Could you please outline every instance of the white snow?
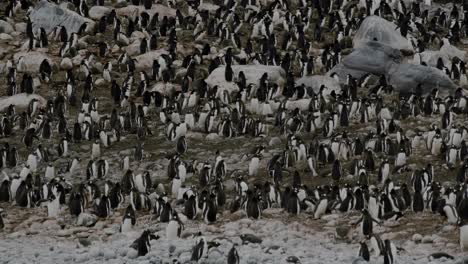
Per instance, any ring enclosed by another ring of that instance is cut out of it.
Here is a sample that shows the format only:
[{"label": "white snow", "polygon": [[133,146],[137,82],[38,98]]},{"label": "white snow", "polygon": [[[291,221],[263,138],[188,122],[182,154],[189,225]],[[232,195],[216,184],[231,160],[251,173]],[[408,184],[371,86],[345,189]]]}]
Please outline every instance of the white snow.
[{"label": "white snow", "polygon": [[[39,228],[36,235],[26,235],[27,230],[18,231],[0,239],[0,253],[4,262],[25,263],[61,263],[65,262],[78,263],[97,263],[110,262],[131,263],[145,263],[156,262],[171,263],[175,258],[181,263],[189,262],[196,239],[193,235],[200,231],[207,241],[215,241],[220,243],[220,247],[209,249],[207,258],[202,260],[202,263],[226,263],[228,253],[234,243],[238,244],[237,248],[240,258],[240,263],[286,263],[286,257],[294,256],[300,259],[301,263],[317,263],[336,264],[351,263],[355,260],[359,249],[359,243],[348,243],[335,240],[334,235],[334,228],[324,227],[317,231],[300,224],[304,219],[296,219],[291,217],[287,222],[276,219],[263,219],[254,221],[250,219],[229,220],[221,225],[205,225],[199,221],[187,223],[180,239],[167,240],[165,236],[167,224],[157,223],[153,221],[145,222],[161,238],[151,241],[151,251],[145,256],[137,257],[136,251],[129,247],[139,236],[143,230],[141,223],[137,230],[124,234],[113,232],[120,223],[105,223],[113,228],[107,228],[107,239],[101,240],[96,236],[102,232],[97,225],[88,232],[86,228],[80,227],[72,227],[70,232],[64,232],[60,230],[53,230],[49,231]],[[397,263],[414,264],[424,264],[428,262],[427,257],[435,249],[433,244],[416,244],[411,241],[400,242],[394,242],[397,246],[406,249],[396,257]],[[261,244],[242,244],[240,234],[252,234],[263,240]],[[370,263],[383,263],[383,257],[376,258],[372,253]],[[268,214],[275,214],[282,213],[277,209],[268,209]],[[439,260],[435,260],[430,263],[452,263]],[[447,251],[442,247],[436,250]]]}]

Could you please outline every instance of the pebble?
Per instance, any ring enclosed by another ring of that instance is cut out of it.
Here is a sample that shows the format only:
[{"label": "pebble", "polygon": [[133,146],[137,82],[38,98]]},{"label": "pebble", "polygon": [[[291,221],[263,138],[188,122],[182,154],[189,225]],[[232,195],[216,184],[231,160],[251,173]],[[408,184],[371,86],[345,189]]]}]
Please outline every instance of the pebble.
[{"label": "pebble", "polygon": [[73,232],[69,229],[65,229],[67,230],[61,230],[57,231],[56,235],[60,237],[67,237],[71,235],[72,233]]},{"label": "pebble", "polygon": [[215,133],[211,133],[207,135],[206,138],[208,140],[219,140],[220,138],[221,137],[217,134]]},{"label": "pebble", "polygon": [[412,241],[416,242],[420,242],[423,238],[421,234],[414,234],[412,237]]},{"label": "pebble", "polygon": [[73,63],[71,59],[69,58],[66,58],[62,59],[62,60],[60,64],[60,68],[64,70],[68,70],[73,68]]},{"label": "pebble", "polygon": [[81,238],[88,238],[90,234],[86,232],[79,232],[81,233],[77,233],[76,236],[76,237]]},{"label": "pebble", "polygon": [[433,239],[432,236],[424,236],[421,241],[421,242],[426,244],[433,243]]},{"label": "pebble", "polygon": [[278,137],[272,137],[269,142],[269,146],[277,146],[281,145],[282,142],[280,138]]},{"label": "pebble", "polygon": [[0,33],[0,40],[9,41],[7,40],[12,40],[13,38],[12,36],[6,33]]},{"label": "pebble", "polygon": [[16,23],[15,26],[16,31],[18,32],[25,33],[26,31],[27,24],[24,22],[19,22],[21,23]]}]

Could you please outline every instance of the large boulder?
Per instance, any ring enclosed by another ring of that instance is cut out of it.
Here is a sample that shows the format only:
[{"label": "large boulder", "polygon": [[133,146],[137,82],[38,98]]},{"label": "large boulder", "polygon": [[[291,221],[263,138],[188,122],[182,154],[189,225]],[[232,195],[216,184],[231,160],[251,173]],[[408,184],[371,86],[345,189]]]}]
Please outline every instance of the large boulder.
[{"label": "large boulder", "polygon": [[340,83],[345,83],[347,79],[347,75],[349,74],[355,78],[361,78],[365,73],[381,74],[385,74],[392,64],[401,62],[402,55],[401,55],[400,51],[377,41],[368,41],[362,43],[360,46],[353,50],[353,52],[344,58],[341,63],[337,65],[326,74],[330,75],[335,72],[339,77]]},{"label": "large boulder", "polygon": [[8,34],[14,31],[14,29],[12,25],[6,21],[2,20],[0,20],[0,33],[6,33]]},{"label": "large boulder", "polygon": [[402,55],[399,49],[395,49],[378,41],[364,42],[351,53],[343,59],[342,63],[338,65],[326,74],[338,73],[340,83],[346,83],[347,74],[351,74],[354,78],[359,78],[366,73],[370,73],[378,75],[384,74],[389,84],[393,85],[396,90],[404,92],[411,91],[419,84],[422,84],[423,92],[428,93],[434,88],[438,87],[442,93],[449,93],[453,91],[456,86],[447,76],[437,69],[432,67],[428,67],[406,63],[402,63]]},{"label": "large boulder", "polygon": [[238,90],[238,86],[235,82],[239,74],[242,70],[246,78],[246,84],[252,84],[259,85],[260,79],[264,73],[268,73],[268,81],[271,82],[277,83],[280,87],[284,87],[286,73],[281,67],[277,66],[255,65],[233,65],[232,68],[234,76],[233,82],[227,82],[225,79],[225,66],[221,66],[215,69],[205,80],[209,87],[213,87],[217,85],[219,87],[219,91],[222,90],[228,90],[229,92]]},{"label": "large boulder", "polygon": [[[55,63],[52,58],[47,55],[46,53],[38,51],[31,51],[27,52],[22,52],[16,53],[13,55],[13,59],[17,65],[18,71],[20,72],[37,73],[39,70],[40,66],[44,59],[48,60],[49,64],[54,65]],[[21,64],[20,62],[21,59]]]},{"label": "large boulder", "polygon": [[77,13],[67,9],[65,9],[55,4],[49,2],[45,0],[41,0],[30,13],[30,18],[34,29],[43,28],[48,32],[51,32],[55,27],[60,26],[64,26],[69,34],[73,32],[77,32],[84,23],[88,23],[85,31],[90,31],[94,26],[94,22],[90,19],[83,17]]},{"label": "large boulder", "polygon": [[369,16],[363,21],[355,35],[353,41],[354,47],[358,47],[364,44],[369,41],[376,39],[378,42],[389,45],[393,48],[398,49],[413,50],[412,46],[409,44],[407,39],[403,37],[395,24],[377,16]]},{"label": "large boulder", "polygon": [[0,111],[4,111],[11,105],[15,105],[17,109],[26,109],[29,105],[30,101],[33,99],[37,99],[40,107],[45,107],[47,102],[42,96],[35,94],[31,94],[29,95],[25,93],[21,93],[12,96],[8,96],[0,97]]},{"label": "large boulder", "polygon": [[386,75],[388,83],[392,85],[397,90],[410,92],[419,84],[421,84],[424,93],[430,93],[433,88],[438,88],[441,94],[450,94],[454,92],[457,87],[445,73],[434,67],[404,63],[402,64],[397,64],[393,65]]},{"label": "large boulder", "polygon": [[451,64],[453,58],[457,57],[457,58],[465,62],[466,56],[466,51],[463,51],[452,45],[450,43],[447,39],[443,38],[443,44],[439,51],[425,50],[424,52],[415,54],[414,58],[412,61],[413,64],[420,64],[423,62],[430,66],[436,67],[438,59],[441,58],[445,66],[447,66]]},{"label": "large boulder", "polygon": [[94,6],[89,9],[89,16],[91,19],[98,20],[107,15],[112,11],[110,8],[103,6]]}]

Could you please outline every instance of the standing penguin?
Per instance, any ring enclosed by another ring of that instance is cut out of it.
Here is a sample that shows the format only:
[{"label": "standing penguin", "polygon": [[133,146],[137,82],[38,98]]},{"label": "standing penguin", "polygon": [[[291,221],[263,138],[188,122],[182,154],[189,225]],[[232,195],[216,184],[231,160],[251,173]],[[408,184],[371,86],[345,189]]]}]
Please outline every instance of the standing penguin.
[{"label": "standing penguin", "polygon": [[249,164],[249,176],[256,176],[258,172],[259,164],[260,160],[260,156],[258,155],[254,155],[251,159],[251,160]]},{"label": "standing penguin", "polygon": [[237,244],[233,244],[233,245],[228,254],[227,259],[227,264],[239,264],[240,262],[240,258],[236,248]]},{"label": "standing penguin", "polygon": [[80,192],[74,192],[70,195],[69,202],[69,206],[70,214],[73,216],[79,216],[83,211],[84,213],[84,203],[82,195]]},{"label": "standing penguin", "polygon": [[287,206],[287,211],[292,214],[297,215],[300,213],[301,209],[300,205],[300,201],[297,194],[298,194],[298,190],[295,188],[289,195],[286,206]]},{"label": "standing penguin", "polygon": [[186,153],[187,149],[187,144],[185,136],[180,136],[177,141],[176,148],[178,154],[179,152],[179,155]]},{"label": "standing penguin", "polygon": [[192,249],[192,252],[191,261],[195,261],[197,262],[203,257],[208,257],[208,246],[206,241],[204,237],[199,233],[199,236],[196,241],[195,245]]},{"label": "standing penguin", "polygon": [[389,177],[390,171],[390,166],[388,161],[389,160],[385,158],[382,162],[379,168],[378,175],[378,180],[380,183],[384,183]]},{"label": "standing penguin", "polygon": [[395,262],[396,252],[396,248],[394,244],[390,242],[391,241],[387,239],[385,240],[384,241],[384,252],[382,253],[384,257],[384,264],[392,264]]},{"label": "standing penguin", "polygon": [[182,222],[179,218],[178,213],[174,211],[173,214],[172,218],[169,222],[166,228],[166,238],[169,240],[174,240],[178,238],[180,238],[182,230],[184,229],[184,226]]},{"label": "standing penguin", "polygon": [[365,241],[361,241],[360,243],[359,256],[363,258],[366,261],[370,261],[370,256],[368,247]]},{"label": "standing penguin", "polygon": [[374,222],[380,225],[380,222],[379,222],[373,218],[372,218],[367,209],[363,209],[362,212],[362,216],[360,220],[355,224],[357,224],[361,223],[360,232],[361,230],[361,235],[365,237],[369,237],[372,236],[373,232],[373,226]]},{"label": "standing penguin", "polygon": [[172,194],[173,198],[177,199],[179,192],[179,190],[182,184],[182,182],[178,174],[172,179]]},{"label": "standing penguin", "polygon": [[324,215],[328,207],[328,198],[324,195],[323,195],[316,208],[314,214],[314,219],[320,219],[322,215]]},{"label": "standing penguin", "polygon": [[152,234],[151,234],[149,230],[145,230],[137,240],[136,240],[132,243],[131,247],[138,251],[138,256],[145,256],[151,249],[150,240],[155,240],[159,239],[159,237]]},{"label": "standing penguin", "polygon": [[58,216],[60,208],[60,195],[56,197],[53,193],[49,198],[47,205],[47,210],[49,219],[50,218],[54,218]]},{"label": "standing penguin", "polygon": [[261,211],[258,196],[254,193],[249,193],[249,196],[247,201],[246,208],[247,216],[248,218],[259,219],[261,215]]},{"label": "standing penguin", "polygon": [[204,221],[208,224],[216,222],[217,216],[217,208],[214,202],[213,196],[212,198],[211,196],[207,198],[206,199],[204,203],[203,214]]},{"label": "standing penguin", "polygon": [[100,143],[99,140],[96,140],[92,145],[92,150],[91,157],[92,159],[99,158],[101,155]]},{"label": "standing penguin", "polygon": [[129,232],[133,227],[136,223],[136,215],[134,210],[132,206],[128,206],[127,208],[120,227],[120,232],[123,233]]},{"label": "standing penguin", "polygon": [[12,198],[10,186],[11,182],[8,176],[5,176],[5,177],[0,184],[0,202],[9,202]]}]

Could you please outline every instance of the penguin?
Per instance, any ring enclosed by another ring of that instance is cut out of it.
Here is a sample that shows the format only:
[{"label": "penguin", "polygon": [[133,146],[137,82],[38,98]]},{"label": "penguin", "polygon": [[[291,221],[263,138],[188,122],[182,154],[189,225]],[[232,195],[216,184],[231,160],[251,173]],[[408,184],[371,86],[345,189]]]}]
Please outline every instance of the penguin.
[{"label": "penguin", "polygon": [[448,204],[445,204],[442,209],[443,212],[449,224],[457,224],[459,220],[459,217],[457,209],[452,205]]},{"label": "penguin", "polygon": [[179,218],[178,213],[174,211],[171,219],[168,224],[166,228],[166,238],[169,240],[174,240],[178,238],[180,238],[182,230],[184,229],[184,226],[182,222]]},{"label": "penguin", "polygon": [[368,247],[366,242],[365,241],[361,241],[360,243],[360,247],[358,256],[362,257],[365,261],[369,262],[370,260],[370,256]]},{"label": "penguin", "polygon": [[182,182],[178,174],[172,179],[172,197],[176,199],[178,199],[177,198],[179,194],[179,189],[181,188]]},{"label": "penguin", "polygon": [[246,203],[246,210],[247,216],[248,218],[259,219],[261,216],[261,210],[258,197],[257,196],[255,193],[251,193],[247,195],[249,196]]},{"label": "penguin", "polygon": [[69,202],[68,207],[69,205],[70,214],[73,216],[78,216],[82,213],[84,212],[84,201],[81,193],[79,192],[74,192],[70,195],[69,200]]},{"label": "penguin", "polygon": [[68,155],[68,142],[66,138],[65,137],[61,139],[59,144],[57,148],[57,151],[60,157],[67,157]]},{"label": "penguin", "polygon": [[51,179],[55,178],[56,174],[55,173],[55,168],[52,163],[48,163],[48,164],[45,171],[45,177],[46,179],[50,179],[51,181]]},{"label": "penguin", "polygon": [[396,254],[396,248],[394,244],[390,242],[391,241],[387,239],[385,240],[384,241],[384,249],[383,253],[384,259],[384,264],[392,264],[395,262]]},{"label": "penguin", "polygon": [[139,238],[132,243],[131,247],[137,250],[138,252],[138,256],[144,256],[148,254],[151,249],[150,239],[151,240],[155,240],[159,239],[159,236],[156,236],[149,231],[150,230],[145,230],[140,236]]},{"label": "penguin", "polygon": [[[32,191],[30,186],[25,182],[27,181],[21,181],[15,192],[16,193],[15,198],[16,204],[21,207],[29,208],[33,207],[32,195]],[[13,190],[12,193],[13,195]]]},{"label": "penguin", "polygon": [[168,202],[164,202],[164,203],[161,208],[162,208],[160,214],[159,218],[160,222],[165,223],[169,222],[172,215],[173,210],[172,209],[171,204]]},{"label": "penguin", "polygon": [[92,143],[91,154],[91,158],[94,159],[99,158],[101,155],[100,142],[99,140],[95,140],[93,144]]},{"label": "penguin", "polygon": [[383,255],[385,248],[384,242],[382,240],[379,235],[375,234],[374,234],[370,237],[370,241],[371,245],[376,257]]},{"label": "penguin", "polygon": [[190,195],[187,195],[187,193],[184,194],[184,199],[186,200],[184,204],[184,213],[187,218],[191,220],[193,220],[197,217],[198,209],[196,197],[194,194]]},{"label": "penguin", "polygon": [[314,215],[314,219],[320,219],[325,213],[328,207],[328,199],[326,196],[322,196],[315,210]]},{"label": "penguin", "polygon": [[186,136],[180,136],[177,141],[176,146],[176,150],[179,155],[183,155],[187,150],[187,143],[185,137]]},{"label": "penguin", "polygon": [[240,258],[236,248],[237,244],[233,244],[233,245],[228,254],[227,259],[227,264],[239,264],[240,262]]},{"label": "penguin", "polygon": [[132,206],[128,206],[123,217],[120,227],[120,232],[122,233],[126,233],[132,230],[136,223],[136,214]]},{"label": "penguin", "polygon": [[208,257],[208,246],[207,242],[203,236],[202,237],[200,232],[198,235],[200,235],[199,236],[196,241],[195,245],[192,249],[191,261],[195,261],[197,262],[204,257]]},{"label": "penguin", "polygon": [[105,194],[99,199],[95,201],[95,214],[99,217],[104,218],[108,218],[111,214],[111,204],[108,196]]},{"label": "penguin", "polygon": [[24,145],[28,148],[32,147],[34,138],[39,140],[39,139],[36,135],[36,129],[34,128],[28,128],[30,129],[26,130],[25,136],[23,137],[23,141]]},{"label": "penguin", "polygon": [[141,162],[143,159],[143,149],[144,143],[140,143],[138,144],[133,148],[135,149],[134,153],[134,157],[135,161]]},{"label": "penguin", "polygon": [[213,197],[207,197],[209,198],[205,198],[203,209],[203,218],[206,224],[210,224],[216,222],[217,216],[217,210],[218,210],[214,202]]},{"label": "penguin", "polygon": [[424,209],[424,202],[423,197],[421,193],[421,191],[417,190],[416,189],[413,195],[413,197],[412,210],[415,212],[422,212]]},{"label": "penguin", "polygon": [[259,167],[260,157],[259,155],[254,155],[251,159],[251,160],[249,164],[249,176],[256,176],[258,172]]},{"label": "penguin", "polygon": [[0,202],[9,202],[12,200],[11,187],[10,189],[11,182],[8,176],[6,174],[5,176],[1,183],[0,184]]},{"label": "penguin", "polygon": [[361,212],[362,214],[361,219],[355,224],[361,223],[360,230],[360,232],[361,236],[366,237],[368,238],[372,236],[373,232],[373,227],[374,223],[380,225],[380,222],[370,216],[369,212],[367,209],[363,209]]},{"label": "penguin", "polygon": [[124,197],[122,191],[122,189],[120,183],[115,183],[117,184],[114,184],[109,193],[109,197],[111,205],[111,208],[114,209],[119,208],[124,201]]},{"label": "penguin", "polygon": [[379,168],[377,180],[381,183],[383,184],[389,177],[390,175],[390,166],[388,161],[389,160],[385,158],[382,162]]},{"label": "penguin", "polygon": [[53,193],[49,198],[47,205],[47,210],[49,219],[50,218],[56,218],[58,215],[60,211],[60,204],[59,195],[57,198]]}]

